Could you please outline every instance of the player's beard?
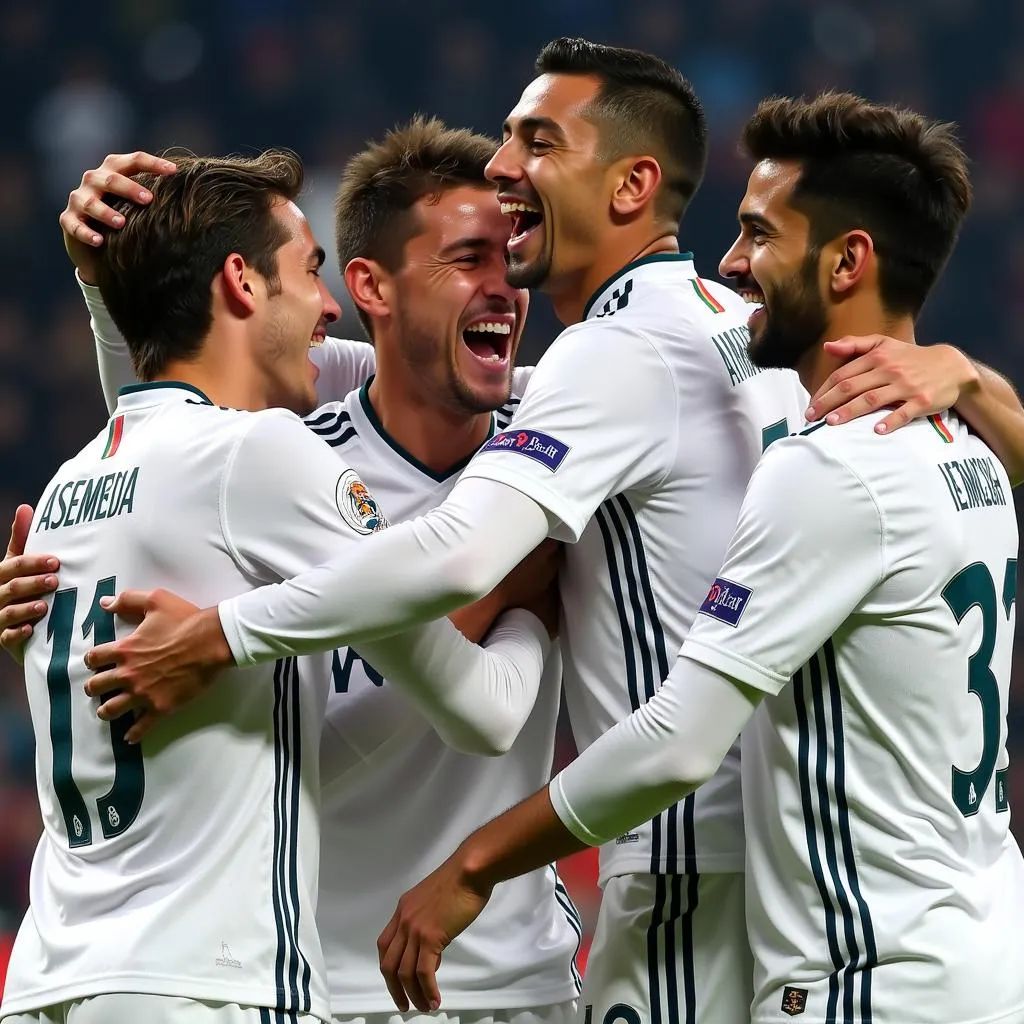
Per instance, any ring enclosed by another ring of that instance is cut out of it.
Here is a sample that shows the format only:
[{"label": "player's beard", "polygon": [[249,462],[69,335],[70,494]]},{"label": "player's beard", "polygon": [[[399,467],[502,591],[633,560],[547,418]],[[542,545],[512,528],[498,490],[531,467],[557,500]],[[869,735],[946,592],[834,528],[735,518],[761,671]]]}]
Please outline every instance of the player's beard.
[{"label": "player's beard", "polygon": [[491,412],[500,405],[478,397],[461,377],[458,365],[458,346],[462,345],[461,337],[456,339],[454,346],[447,345],[441,327],[436,331],[417,327],[415,319],[407,315],[400,305],[396,311],[396,327],[401,357],[412,373],[413,378],[430,382],[433,399],[453,412],[469,415]]},{"label": "player's beard", "polygon": [[[544,247],[532,261],[525,260],[517,253],[509,253],[509,261],[506,273],[506,282],[513,287],[523,289],[539,289],[547,280],[551,270],[552,262],[552,256],[550,248]],[[547,231],[547,224],[543,223],[540,230]],[[546,244],[547,237],[543,240]]]},{"label": "player's beard", "polygon": [[748,354],[753,364],[761,368],[778,368],[795,369],[808,351],[820,344],[828,328],[828,312],[819,292],[817,282],[819,254],[813,247],[806,256],[800,267],[788,280],[765,290],[765,314],[761,327],[752,333],[748,346]]}]

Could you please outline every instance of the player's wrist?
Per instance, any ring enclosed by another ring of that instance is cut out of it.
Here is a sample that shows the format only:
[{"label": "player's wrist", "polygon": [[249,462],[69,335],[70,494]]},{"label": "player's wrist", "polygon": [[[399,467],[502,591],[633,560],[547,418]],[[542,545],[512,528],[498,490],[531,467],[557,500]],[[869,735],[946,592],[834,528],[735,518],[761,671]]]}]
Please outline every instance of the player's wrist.
[{"label": "player's wrist", "polygon": [[204,669],[213,671],[235,665],[235,659],[222,627],[218,608],[214,606],[195,613],[186,625],[186,632],[190,639],[190,648],[193,652],[196,663]]}]

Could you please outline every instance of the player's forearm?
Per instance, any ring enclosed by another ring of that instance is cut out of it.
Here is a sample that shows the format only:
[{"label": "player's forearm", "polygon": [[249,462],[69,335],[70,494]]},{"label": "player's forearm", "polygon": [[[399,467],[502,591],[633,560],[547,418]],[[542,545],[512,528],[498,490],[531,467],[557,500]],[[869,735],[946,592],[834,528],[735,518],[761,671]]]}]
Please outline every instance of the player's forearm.
[{"label": "player's forearm", "polygon": [[104,304],[97,287],[82,280],[76,271],[76,276],[90,315],[90,326],[94,338],[101,386],[108,411],[114,411],[119,388],[138,383],[126,345]]},{"label": "player's forearm", "polygon": [[989,445],[1003,464],[1014,487],[1024,481],[1024,408],[1012,385],[998,373],[985,365],[975,362],[979,375],[978,387],[963,393],[956,406],[957,410]]},{"label": "player's forearm", "polygon": [[550,799],[561,821],[581,842],[597,846],[629,831],[695,790],[713,775],[756,708],[759,695],[689,658],[680,658],[655,697],[607,732],[550,782]]},{"label": "player's forearm", "polygon": [[414,702],[446,744],[464,753],[497,756],[508,751],[533,708],[551,642],[542,623],[530,613],[518,608],[501,617],[482,648],[468,642],[446,621],[436,622],[396,636],[360,644],[360,654]]},{"label": "player's forearm", "polygon": [[548,533],[547,516],[539,506],[512,489],[485,479],[459,482],[447,502],[424,517],[370,536],[335,560],[284,582],[243,594],[219,605],[220,620],[237,664],[252,664],[284,656],[313,653],[391,635],[449,612],[490,592]]}]

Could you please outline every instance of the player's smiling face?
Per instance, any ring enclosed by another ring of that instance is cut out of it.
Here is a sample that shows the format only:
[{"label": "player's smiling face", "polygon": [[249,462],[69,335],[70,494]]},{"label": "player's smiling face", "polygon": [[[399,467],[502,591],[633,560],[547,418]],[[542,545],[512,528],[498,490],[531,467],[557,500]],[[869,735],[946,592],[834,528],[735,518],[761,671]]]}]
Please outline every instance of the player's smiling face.
[{"label": "player's smiling face", "polygon": [[302,416],[316,407],[317,401],[315,386],[317,371],[309,358],[310,347],[323,342],[328,325],[340,317],[340,309],[319,275],[325,252],[317,243],[305,217],[294,203],[282,200],[273,205],[271,214],[288,231],[288,240],[276,251],[278,287],[268,287],[266,303],[258,319],[259,338],[255,346],[255,360],[266,383],[271,406],[287,408]]},{"label": "player's smiling face", "polygon": [[590,75],[543,74],[529,84],[503,127],[503,143],[488,165],[487,176],[497,184],[500,207],[512,224],[508,246],[510,282],[521,287],[556,286],[562,280],[590,266],[609,203],[608,167],[599,158],[599,130],[587,116],[587,106],[600,92],[600,82]]},{"label": "player's smiling face", "polygon": [[480,413],[500,407],[509,397],[515,358],[527,311],[528,294],[506,282],[506,245],[509,235],[509,221],[501,214],[491,187],[459,186],[417,201],[413,210],[420,230],[404,244],[402,267],[392,275],[394,331],[389,333],[401,361],[432,399],[459,413]]},{"label": "player's smiling face", "polygon": [[820,345],[829,324],[828,308],[824,300],[820,251],[810,244],[810,225],[807,217],[788,202],[801,171],[797,162],[764,160],[754,168],[738,212],[740,234],[720,263],[720,274],[731,279],[738,292],[755,307],[748,321],[750,334],[749,355],[756,366],[796,368],[805,354]]}]

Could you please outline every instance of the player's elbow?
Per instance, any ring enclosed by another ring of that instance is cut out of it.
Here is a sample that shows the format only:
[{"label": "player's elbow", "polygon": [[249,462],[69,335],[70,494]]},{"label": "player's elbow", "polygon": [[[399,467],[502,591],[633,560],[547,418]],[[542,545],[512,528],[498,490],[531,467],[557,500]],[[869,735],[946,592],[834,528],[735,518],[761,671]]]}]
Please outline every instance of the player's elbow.
[{"label": "player's elbow", "polygon": [[502,578],[493,579],[494,573],[486,558],[477,557],[475,551],[467,547],[451,551],[437,569],[436,583],[444,593],[446,602],[454,607],[461,607],[476,602],[489,593]]},{"label": "player's elbow", "polygon": [[464,721],[450,725],[439,731],[446,745],[460,753],[486,757],[498,757],[507,753],[515,742],[517,731],[511,728],[505,723],[498,720],[491,720],[487,722],[468,722]]}]

